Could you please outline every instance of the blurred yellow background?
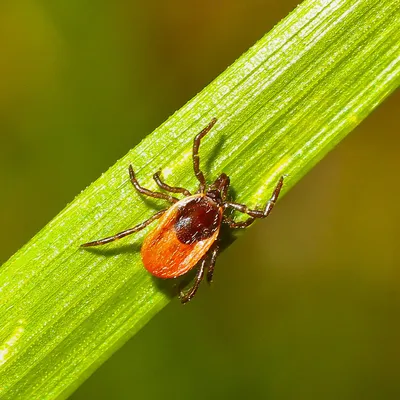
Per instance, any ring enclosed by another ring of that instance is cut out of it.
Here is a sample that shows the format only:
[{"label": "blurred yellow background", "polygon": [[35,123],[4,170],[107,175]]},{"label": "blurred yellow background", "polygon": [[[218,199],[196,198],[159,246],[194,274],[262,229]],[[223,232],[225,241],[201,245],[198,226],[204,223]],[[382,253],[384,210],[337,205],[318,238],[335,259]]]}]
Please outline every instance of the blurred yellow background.
[{"label": "blurred yellow background", "polygon": [[[278,204],[271,217],[258,223],[218,258],[213,287],[203,286],[193,302],[183,308],[176,299],[109,360],[70,398],[74,400],[95,399],[361,399],[400,399],[400,336],[399,177],[399,93],[395,93],[307,176]],[[0,5],[0,177],[1,181],[0,214],[0,263],[4,262],[92,181],[212,80],[296,6],[295,1],[247,0],[138,2],[125,0],[90,2],[75,1],[23,0]]]}]

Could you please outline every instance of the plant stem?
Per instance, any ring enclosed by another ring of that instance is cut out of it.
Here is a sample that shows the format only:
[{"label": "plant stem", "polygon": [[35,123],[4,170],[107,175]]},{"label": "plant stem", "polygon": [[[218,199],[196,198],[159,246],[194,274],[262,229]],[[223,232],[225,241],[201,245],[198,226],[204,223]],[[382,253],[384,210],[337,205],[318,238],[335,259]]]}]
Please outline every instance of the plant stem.
[{"label": "plant stem", "polygon": [[280,175],[287,174],[283,189],[285,193],[396,88],[400,81],[400,3],[392,0],[361,0],[309,1],[303,3],[214,81],[91,185],[0,269],[0,397],[10,399],[46,399],[67,397],[86,377],[168,303],[174,290],[174,282],[154,280],[143,267],[140,256],[140,243],[147,230],[103,248],[79,249],[80,244],[122,231],[148,218],[166,204],[144,201],[134,192],[129,181],[128,165],[132,163],[140,183],[151,190],[156,187],[150,176],[160,168],[167,183],[193,189],[197,186],[192,172],[191,155],[193,137],[215,116],[219,120],[200,148],[202,168],[211,182],[222,170],[230,176],[237,201],[256,206],[264,205]]}]

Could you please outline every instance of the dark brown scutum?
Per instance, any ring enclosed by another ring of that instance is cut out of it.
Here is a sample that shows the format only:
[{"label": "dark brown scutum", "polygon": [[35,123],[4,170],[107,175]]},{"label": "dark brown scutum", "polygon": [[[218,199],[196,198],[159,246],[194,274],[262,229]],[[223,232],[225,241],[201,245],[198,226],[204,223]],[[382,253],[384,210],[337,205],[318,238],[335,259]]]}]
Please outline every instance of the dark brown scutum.
[{"label": "dark brown scutum", "polygon": [[221,222],[221,210],[215,202],[205,196],[200,196],[195,198],[178,209],[174,227],[178,240],[182,243],[187,244],[191,244],[211,237],[218,228]]}]

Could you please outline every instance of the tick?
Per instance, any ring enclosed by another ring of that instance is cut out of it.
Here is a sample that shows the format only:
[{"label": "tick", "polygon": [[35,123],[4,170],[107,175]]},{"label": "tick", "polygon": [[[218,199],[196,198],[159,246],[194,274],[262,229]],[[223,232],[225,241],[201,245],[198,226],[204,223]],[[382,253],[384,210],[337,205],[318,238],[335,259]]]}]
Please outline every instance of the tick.
[{"label": "tick", "polygon": [[[217,119],[213,118],[210,122],[194,139],[192,152],[194,173],[200,184],[195,195],[183,187],[172,187],[162,181],[160,177],[160,170],[152,176],[157,185],[166,192],[185,195],[184,199],[179,199],[167,193],[151,191],[141,186],[138,182],[131,164],[129,168],[130,180],[134,187],[140,194],[155,198],[164,200],[172,204],[169,208],[161,210],[145,221],[129,229],[106,238],[83,244],[80,247],[88,247],[106,244],[142,230],[156,220],[160,220],[157,226],[145,237],[141,250],[141,254],[144,266],[152,275],[164,279],[180,277],[197,266],[197,273],[192,287],[186,292],[180,290],[180,299],[183,304],[189,301],[194,297],[207,269],[206,278],[208,282],[212,282],[215,264],[219,249],[218,242],[221,224],[225,224],[234,229],[246,228],[258,218],[265,218],[270,214],[277,200],[283,184],[283,175],[279,180],[270,199],[262,210],[249,209],[246,205],[229,201],[228,194],[230,179],[224,172],[211,185],[207,185],[204,175],[200,168],[199,149],[201,141],[216,123]],[[232,209],[248,215],[247,219],[238,223],[223,213],[228,209]]]}]

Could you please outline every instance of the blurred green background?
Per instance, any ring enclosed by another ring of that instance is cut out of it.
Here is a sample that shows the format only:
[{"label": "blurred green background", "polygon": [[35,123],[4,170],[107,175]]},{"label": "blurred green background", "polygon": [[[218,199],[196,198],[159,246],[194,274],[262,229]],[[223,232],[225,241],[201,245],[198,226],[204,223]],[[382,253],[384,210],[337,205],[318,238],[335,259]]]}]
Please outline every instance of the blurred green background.
[{"label": "blurred green background", "polygon": [[[400,169],[399,144],[399,112],[400,96],[398,91],[366,120],[283,199],[269,219],[258,223],[219,257],[213,287],[204,286],[191,304],[184,307],[174,300],[77,390],[71,399],[244,399],[400,399],[400,278],[399,235],[400,225],[398,173]],[[125,153],[212,80],[297,5],[294,1],[248,0],[141,2],[123,0],[94,2],[41,0],[22,0],[0,3],[0,174],[1,182],[0,211],[0,263],[4,262],[82,190]]]}]

